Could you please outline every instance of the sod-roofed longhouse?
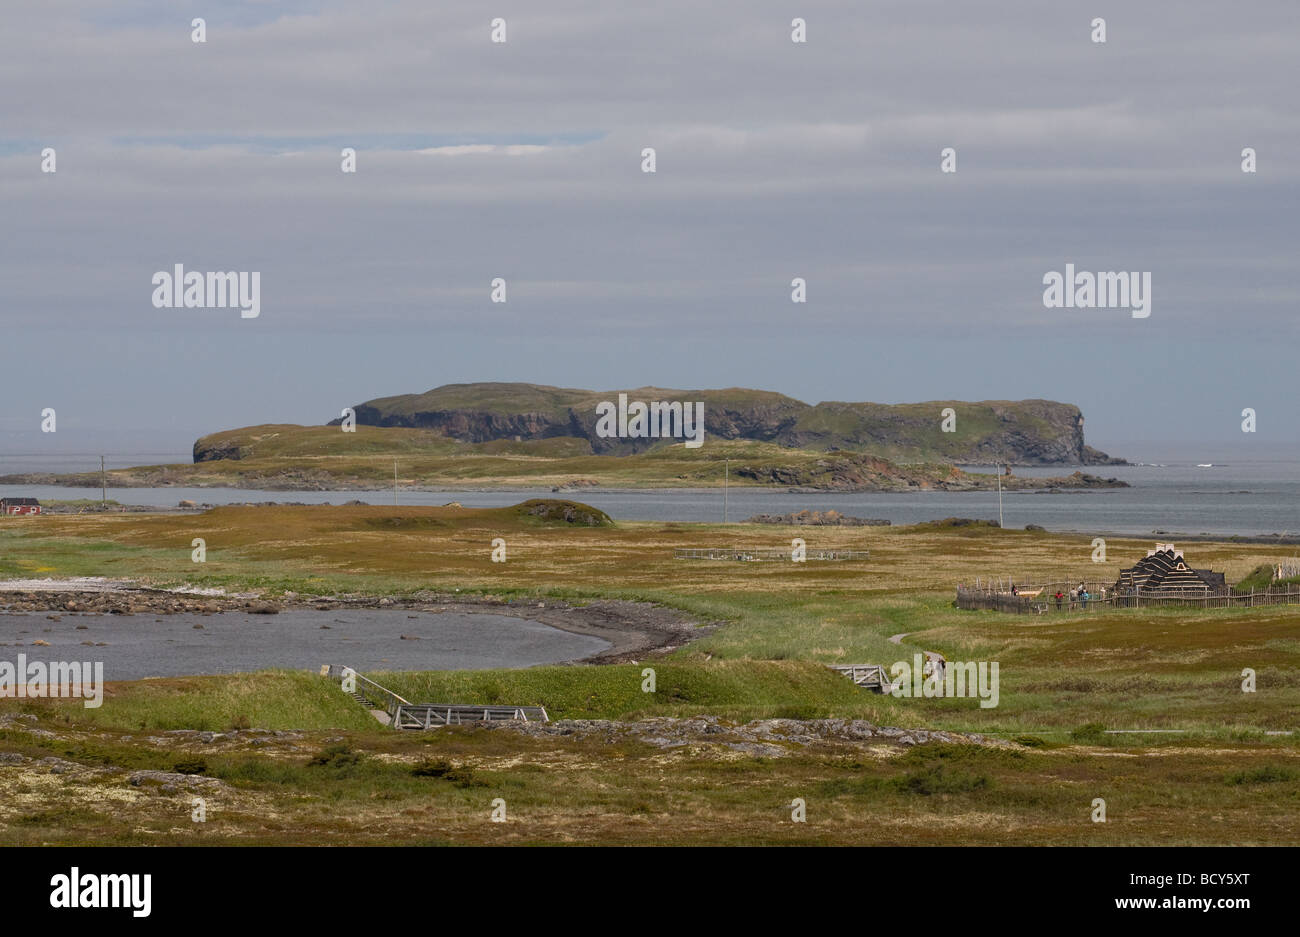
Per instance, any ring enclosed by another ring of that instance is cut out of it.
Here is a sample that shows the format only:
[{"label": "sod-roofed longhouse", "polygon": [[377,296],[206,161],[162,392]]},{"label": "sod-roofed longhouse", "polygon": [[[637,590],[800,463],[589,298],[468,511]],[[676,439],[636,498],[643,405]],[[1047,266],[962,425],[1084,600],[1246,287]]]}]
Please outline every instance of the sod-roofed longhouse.
[{"label": "sod-roofed longhouse", "polygon": [[1114,589],[1119,593],[1131,593],[1135,592],[1218,593],[1227,590],[1225,574],[1205,569],[1193,569],[1186,561],[1182,550],[1178,550],[1173,544],[1157,543],[1154,549],[1149,551],[1146,557],[1130,568],[1122,569]]}]

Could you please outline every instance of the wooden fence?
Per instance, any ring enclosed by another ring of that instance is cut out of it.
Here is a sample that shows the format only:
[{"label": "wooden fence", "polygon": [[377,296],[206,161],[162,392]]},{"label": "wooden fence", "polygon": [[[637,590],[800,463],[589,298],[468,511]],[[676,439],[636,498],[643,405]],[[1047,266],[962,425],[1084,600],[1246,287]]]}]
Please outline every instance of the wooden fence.
[{"label": "wooden fence", "polygon": [[[1240,594],[1227,591],[1160,590],[1147,592],[1115,593],[1111,586],[1084,586],[1090,595],[1087,601],[1071,594],[1070,588],[1055,584],[1046,586],[1019,587],[1016,595],[993,588],[979,588],[960,584],[957,589],[956,604],[958,608],[972,610],[991,610],[1019,614],[1044,614],[1062,612],[1083,612],[1106,611],[1116,608],[1141,608],[1164,607],[1214,609],[1285,605],[1300,605],[1300,587],[1292,586],[1253,590]],[[1064,594],[1059,604],[1054,595],[1058,589]]]},{"label": "wooden fence", "polygon": [[[793,561],[793,549],[768,549],[732,547],[728,548],[679,548],[674,550],[673,559],[702,560],[719,560],[749,562]],[[870,557],[869,551],[833,550],[823,550],[805,549],[805,559],[809,561],[835,561],[864,560]]]}]

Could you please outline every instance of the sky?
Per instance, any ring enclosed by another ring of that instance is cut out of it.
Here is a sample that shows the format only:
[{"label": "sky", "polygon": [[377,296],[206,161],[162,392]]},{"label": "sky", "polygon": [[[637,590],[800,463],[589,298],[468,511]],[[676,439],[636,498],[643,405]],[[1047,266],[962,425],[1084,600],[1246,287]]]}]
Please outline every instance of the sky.
[{"label": "sky", "polygon": [[[1248,453],[1300,440],[1295,365],[1300,186],[1300,5],[1293,0],[1116,2],[794,2],[607,4],[592,2],[221,2],[57,0],[6,7],[0,32],[0,322],[0,471],[36,470],[54,453],[185,454],[200,434],[263,422],[324,423],[357,402],[459,381],[519,381],[594,389],[760,387],[814,402],[1050,398],[1080,405],[1089,444],[1138,460],[1156,440]],[[261,314],[246,319],[234,308],[155,308],[152,276],[182,263],[187,271],[258,271]],[[1135,319],[1127,308],[1045,308],[1043,276],[1072,264],[1079,270],[1149,272],[1151,315]],[[341,172],[341,148],[357,150],[357,172]],[[805,278],[808,302],[791,303],[792,278]],[[491,42],[492,18],[506,20],[506,43]],[[44,408],[56,410],[56,433],[40,432]],[[791,42],[793,18],[805,19],[807,42]],[[507,302],[491,302],[491,282],[506,280]],[[1242,172],[1243,148],[1256,150],[1257,172]],[[56,172],[41,172],[44,147],[56,150]],[[206,42],[192,42],[193,17],[205,18]],[[1256,433],[1240,430],[1245,407],[1256,410]],[[956,172],[940,171],[945,147],[956,150]],[[655,148],[656,172],[642,172],[644,147]],[[1106,42],[1093,42],[1095,18],[1105,19]]]}]

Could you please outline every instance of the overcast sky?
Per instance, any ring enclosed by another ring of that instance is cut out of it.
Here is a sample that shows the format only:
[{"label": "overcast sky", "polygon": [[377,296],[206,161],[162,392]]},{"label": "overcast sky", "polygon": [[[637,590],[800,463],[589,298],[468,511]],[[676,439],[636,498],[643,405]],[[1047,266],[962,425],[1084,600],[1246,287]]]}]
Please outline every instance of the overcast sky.
[{"label": "overcast sky", "polygon": [[[185,452],[199,434],[259,422],[323,423],[361,400],[472,380],[525,381],[587,388],[755,386],[808,400],[1059,399],[1081,406],[1090,443],[1138,459],[1151,439],[1250,447],[1300,439],[1297,397],[1300,11],[1295,0],[1241,2],[787,2],[614,4],[591,2],[177,2],[53,0],[5,7],[0,35],[0,279],[4,358],[0,370],[0,468],[39,468],[24,452]],[[1044,309],[1042,277],[1070,263],[1085,271],[1150,271],[1154,292],[1149,319],[1118,309]],[[261,272],[261,316],[244,320],[237,309],[154,309],[152,275],[180,263],[188,270]],[[791,278],[807,278],[808,303],[790,303]],[[39,432],[42,408],[57,408],[58,433]],[[343,146],[358,149],[357,173],[339,171]],[[1240,432],[1242,408],[1258,410],[1258,434]],[[57,173],[41,173],[41,148],[57,149]],[[507,20],[507,43],[490,42],[490,19]],[[508,303],[490,302],[492,278],[507,280]],[[957,173],[940,172],[942,148],[957,149]],[[807,20],[807,43],[789,41],[794,16]],[[1258,172],[1242,173],[1242,148],[1256,148]],[[192,18],[206,18],[207,43],[191,42]],[[645,146],[657,149],[657,173],[640,171]],[[1106,18],[1106,43],[1091,41],[1093,18]]]}]

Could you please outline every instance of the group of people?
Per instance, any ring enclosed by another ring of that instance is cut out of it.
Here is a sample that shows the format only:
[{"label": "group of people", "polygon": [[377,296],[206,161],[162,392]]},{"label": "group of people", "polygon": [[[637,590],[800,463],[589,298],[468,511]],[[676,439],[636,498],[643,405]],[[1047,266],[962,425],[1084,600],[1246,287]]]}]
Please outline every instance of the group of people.
[{"label": "group of people", "polygon": [[[1076,601],[1080,603],[1083,609],[1087,609],[1089,601],[1095,597],[1088,591],[1085,583],[1081,582],[1076,589],[1068,589],[1068,598],[1070,603],[1069,610],[1074,610]],[[1058,588],[1053,597],[1058,611],[1063,610],[1063,603],[1067,598],[1067,594]],[[1100,586],[1098,599],[1104,602],[1106,598],[1106,586]],[[1010,587],[1010,593],[1014,598],[1021,594],[1013,582]],[[1031,593],[1032,596],[1039,593]]]},{"label": "group of people", "polygon": [[[1080,602],[1083,609],[1087,610],[1088,602],[1094,597],[1086,588],[1085,583],[1081,582],[1077,589],[1069,589],[1070,610],[1074,609],[1076,601]],[[1064,600],[1067,598],[1066,594],[1058,588],[1053,597],[1058,611],[1062,610]],[[1104,602],[1106,598],[1106,588],[1101,585],[1099,599]]]}]

